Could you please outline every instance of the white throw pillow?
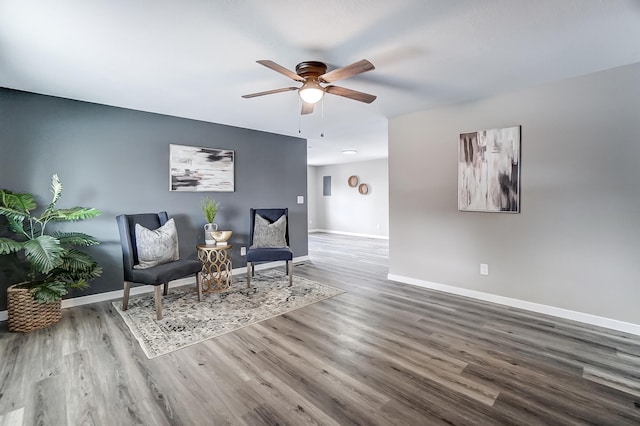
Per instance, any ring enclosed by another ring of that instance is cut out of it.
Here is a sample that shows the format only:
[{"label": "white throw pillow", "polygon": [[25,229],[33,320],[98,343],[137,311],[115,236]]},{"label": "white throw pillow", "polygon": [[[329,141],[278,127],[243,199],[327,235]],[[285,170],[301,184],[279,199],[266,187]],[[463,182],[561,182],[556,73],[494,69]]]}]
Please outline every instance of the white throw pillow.
[{"label": "white throw pillow", "polygon": [[179,260],[178,241],[177,232],[173,218],[171,218],[162,226],[155,230],[150,230],[138,224],[135,225],[136,244],[139,264],[134,265],[134,269],[145,269],[172,261]]},{"label": "white throw pillow", "polygon": [[255,218],[253,239],[253,243],[249,248],[280,248],[287,247],[286,238],[286,232],[287,224],[285,215],[282,215],[279,219],[272,223],[258,214],[256,214]]}]

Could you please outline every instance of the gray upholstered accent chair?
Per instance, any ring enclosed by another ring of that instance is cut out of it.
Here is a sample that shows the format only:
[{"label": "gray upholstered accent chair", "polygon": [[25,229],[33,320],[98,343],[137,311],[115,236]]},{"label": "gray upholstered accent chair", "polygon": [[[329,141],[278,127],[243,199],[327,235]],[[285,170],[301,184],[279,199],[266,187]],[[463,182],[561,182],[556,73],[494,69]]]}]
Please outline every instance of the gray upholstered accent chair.
[{"label": "gray upholstered accent chair", "polygon": [[155,286],[155,303],[157,319],[162,319],[162,302],[160,290],[160,286],[164,285],[164,295],[168,294],[168,282],[185,277],[196,274],[196,283],[199,302],[201,298],[201,290],[199,273],[202,267],[200,261],[185,259],[181,259],[143,269],[135,269],[134,265],[139,264],[136,240],[135,224],[139,224],[150,230],[158,229],[168,221],[167,211],[156,213],[148,213],[127,215],[123,214],[116,217],[119,230],[123,256],[124,287],[123,310],[127,310],[131,283],[138,283]]},{"label": "gray upholstered accent chair", "polygon": [[[247,287],[251,287],[251,277],[254,276],[254,267],[255,263],[280,261],[286,261],[286,272],[289,277],[289,286],[292,286],[292,267],[293,253],[290,247],[289,238],[289,229],[288,208],[252,209],[250,211],[249,245],[246,252],[247,270]],[[256,215],[259,215],[271,224],[275,222],[284,215],[286,220],[286,227],[284,235],[284,244],[280,247],[254,247],[254,235]]]}]

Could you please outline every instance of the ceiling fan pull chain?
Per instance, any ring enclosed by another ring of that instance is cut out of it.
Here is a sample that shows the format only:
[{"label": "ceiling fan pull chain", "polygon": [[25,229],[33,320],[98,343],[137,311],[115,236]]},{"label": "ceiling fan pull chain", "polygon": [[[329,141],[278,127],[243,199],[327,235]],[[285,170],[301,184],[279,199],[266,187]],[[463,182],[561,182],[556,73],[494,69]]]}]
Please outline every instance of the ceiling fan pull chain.
[{"label": "ceiling fan pull chain", "polygon": [[324,97],[321,101],[321,132],[320,137],[324,137]]},{"label": "ceiling fan pull chain", "polygon": [[[301,118],[302,114],[298,115],[298,125],[299,129],[298,130],[299,134],[301,134]],[[298,96],[298,107],[299,111],[302,105],[302,102],[300,98]]]}]

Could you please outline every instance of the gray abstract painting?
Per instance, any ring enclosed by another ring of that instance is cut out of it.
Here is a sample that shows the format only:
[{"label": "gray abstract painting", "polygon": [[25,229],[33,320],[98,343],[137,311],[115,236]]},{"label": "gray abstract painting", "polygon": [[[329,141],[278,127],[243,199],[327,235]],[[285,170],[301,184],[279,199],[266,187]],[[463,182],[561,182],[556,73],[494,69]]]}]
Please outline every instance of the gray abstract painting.
[{"label": "gray abstract painting", "polygon": [[460,134],[458,149],[458,210],[465,211],[502,212],[518,213],[520,209],[520,126],[485,130]]},{"label": "gray abstract painting", "polygon": [[221,192],[234,192],[234,151],[230,150],[187,146],[170,144],[170,191],[198,191]]}]

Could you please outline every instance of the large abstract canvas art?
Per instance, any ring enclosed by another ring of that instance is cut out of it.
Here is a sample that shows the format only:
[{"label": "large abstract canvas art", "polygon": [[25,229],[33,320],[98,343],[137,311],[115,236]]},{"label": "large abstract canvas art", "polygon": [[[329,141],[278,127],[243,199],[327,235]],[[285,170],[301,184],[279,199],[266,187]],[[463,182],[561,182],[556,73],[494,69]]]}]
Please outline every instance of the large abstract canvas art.
[{"label": "large abstract canvas art", "polygon": [[187,146],[170,144],[170,191],[198,191],[221,192],[234,192],[234,151],[230,150]]},{"label": "large abstract canvas art", "polygon": [[520,207],[520,126],[485,130],[460,134],[458,149],[458,209],[462,211],[504,212],[519,213]]}]

